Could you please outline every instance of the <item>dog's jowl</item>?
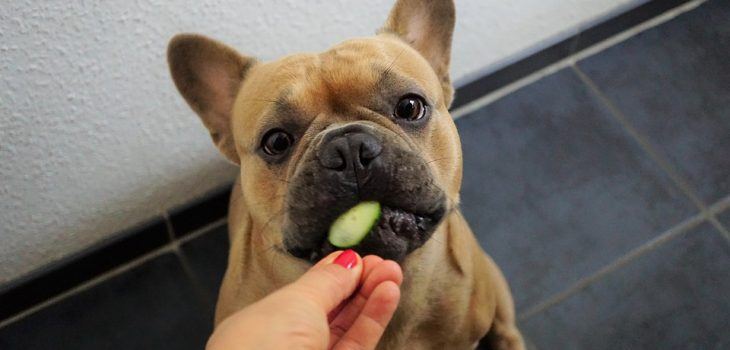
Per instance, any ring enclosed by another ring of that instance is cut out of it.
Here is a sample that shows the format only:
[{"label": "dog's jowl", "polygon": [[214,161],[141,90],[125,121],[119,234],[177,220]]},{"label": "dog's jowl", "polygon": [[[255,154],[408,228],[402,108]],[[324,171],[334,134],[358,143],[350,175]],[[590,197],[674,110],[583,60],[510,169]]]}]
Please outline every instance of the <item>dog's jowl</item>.
[{"label": "dog's jowl", "polygon": [[383,349],[468,349],[484,337],[496,349],[523,349],[521,336],[515,325],[513,302],[507,285],[497,266],[481,249],[458,209],[462,164],[459,138],[448,109],[454,95],[449,76],[450,49],[455,16],[453,0],[398,0],[382,28],[374,36],[349,40],[318,54],[296,54],[264,63],[204,36],[185,34],[175,37],[169,45],[168,58],[173,79],[181,94],[202,120],[223,156],[242,167],[231,197],[229,223],[231,246],[229,264],[218,299],[216,322],[297,278],[314,262],[335,249],[327,241],[327,229],[339,215],[361,201],[379,201],[382,206],[382,216],[369,235],[354,249],[362,255],[373,254],[397,261],[405,271],[400,305],[378,348]]}]

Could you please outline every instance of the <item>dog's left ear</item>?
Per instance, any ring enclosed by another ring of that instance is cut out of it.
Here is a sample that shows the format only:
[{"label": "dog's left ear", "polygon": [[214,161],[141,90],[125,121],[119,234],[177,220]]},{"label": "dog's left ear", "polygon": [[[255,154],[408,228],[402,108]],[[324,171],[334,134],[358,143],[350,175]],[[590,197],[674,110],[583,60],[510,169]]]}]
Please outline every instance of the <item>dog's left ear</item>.
[{"label": "dog's left ear", "polygon": [[455,22],[455,8],[453,0],[398,0],[391,11],[386,23],[378,32],[396,34],[419,52],[429,62],[440,79],[444,93],[445,103],[448,107],[453,99],[453,89],[449,75],[450,52]]}]

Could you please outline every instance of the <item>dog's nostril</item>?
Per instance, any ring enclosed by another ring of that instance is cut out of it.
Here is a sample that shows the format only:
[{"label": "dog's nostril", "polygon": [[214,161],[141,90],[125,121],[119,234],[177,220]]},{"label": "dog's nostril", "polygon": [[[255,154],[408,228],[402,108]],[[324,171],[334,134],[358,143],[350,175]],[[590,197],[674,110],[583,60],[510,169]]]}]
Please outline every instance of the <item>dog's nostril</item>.
[{"label": "dog's nostril", "polygon": [[338,161],[337,161],[335,166],[331,167],[331,169],[338,171],[342,171],[346,169],[347,165],[347,157],[340,148],[337,151],[338,158],[337,156]]},{"label": "dog's nostril", "polygon": [[[364,143],[360,146],[359,156],[360,164],[366,167],[379,155],[380,151],[379,149],[374,149],[373,147],[369,147]],[[378,145],[377,148],[381,148]]]},{"label": "dog's nostril", "polygon": [[347,141],[341,138],[337,138],[324,145],[318,153],[319,162],[323,167],[339,171],[344,170],[347,166],[348,159],[347,154],[347,148],[348,146]]},{"label": "dog's nostril", "polygon": [[372,161],[380,155],[382,151],[382,147],[377,139],[372,135],[362,132],[347,132],[340,135],[335,136],[325,143],[318,152],[318,156],[320,163],[323,167],[337,171],[343,171],[352,166],[356,171],[361,171],[366,169],[371,165]]},{"label": "dog's nostril", "polygon": [[367,155],[367,151],[362,147],[361,146],[359,153],[361,154],[359,155],[360,163],[365,167],[367,167],[369,165],[373,158],[368,157]]},{"label": "dog's nostril", "polygon": [[382,151],[382,147],[376,139],[369,135],[362,134],[358,138],[359,143],[359,148],[358,153],[359,163],[365,167],[367,167],[373,160],[379,156]]}]

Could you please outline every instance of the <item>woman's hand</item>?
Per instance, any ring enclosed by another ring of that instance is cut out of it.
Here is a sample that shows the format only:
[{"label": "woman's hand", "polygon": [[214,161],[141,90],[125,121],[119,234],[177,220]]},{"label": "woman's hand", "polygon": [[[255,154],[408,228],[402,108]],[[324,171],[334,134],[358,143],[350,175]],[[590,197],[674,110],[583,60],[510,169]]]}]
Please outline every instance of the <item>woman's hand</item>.
[{"label": "woman's hand", "polygon": [[400,296],[400,285],[402,281],[402,271],[397,263],[374,256],[367,256],[361,259],[353,250],[333,253],[321,260],[296,281],[239,311],[220,323],[209,340],[207,348],[211,350],[224,349],[305,349],[317,350],[326,349],[374,349],[396,309]]}]

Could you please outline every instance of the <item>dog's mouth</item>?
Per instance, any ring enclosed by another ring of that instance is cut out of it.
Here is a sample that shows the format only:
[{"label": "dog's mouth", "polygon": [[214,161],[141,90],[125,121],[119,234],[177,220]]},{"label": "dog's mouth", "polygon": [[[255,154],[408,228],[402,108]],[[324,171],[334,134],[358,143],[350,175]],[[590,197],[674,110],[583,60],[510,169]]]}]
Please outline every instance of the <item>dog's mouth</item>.
[{"label": "dog's mouth", "polygon": [[[387,206],[382,207],[381,217],[364,239],[357,245],[351,248],[363,256],[373,254],[383,258],[398,261],[402,261],[407,255],[427,242],[444,216],[446,210],[445,205],[438,205],[436,209],[427,214],[416,213],[402,208]],[[323,237],[311,247],[285,247],[286,251],[293,256],[313,263],[341,248],[333,246],[327,239],[327,232],[320,232],[318,236]]]},{"label": "dog's mouth", "polygon": [[[397,261],[403,261],[407,255],[426,244],[447,212],[448,199],[422,155],[402,140],[395,133],[382,131],[380,127],[361,123],[352,123],[322,133],[321,140],[310,148],[291,177],[282,227],[282,243],[285,250],[293,256],[313,263],[339,248],[332,246],[327,239],[331,224],[342,214],[362,201],[378,201],[381,207],[381,215],[378,221],[360,243],[351,248],[363,256],[370,254]],[[378,154],[364,162],[363,149],[377,145]],[[322,160],[328,157],[338,160],[340,165],[345,164],[345,169],[333,168]]]}]

